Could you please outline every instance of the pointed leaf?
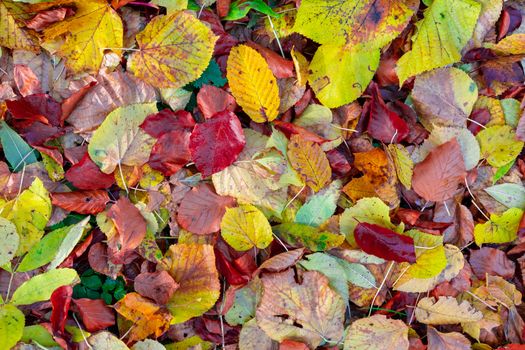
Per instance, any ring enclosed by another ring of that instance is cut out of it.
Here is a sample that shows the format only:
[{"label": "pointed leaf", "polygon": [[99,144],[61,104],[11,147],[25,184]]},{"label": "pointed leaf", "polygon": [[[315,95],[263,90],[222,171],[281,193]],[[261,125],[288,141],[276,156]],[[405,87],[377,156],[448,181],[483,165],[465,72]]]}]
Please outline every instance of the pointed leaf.
[{"label": "pointed leaf", "polygon": [[24,21],[30,19],[29,10],[25,9],[25,4],[9,0],[2,0],[0,3],[0,46],[12,49],[20,49],[33,51],[37,51],[38,46],[36,36],[23,28],[25,25]]},{"label": "pointed leaf", "polygon": [[332,182],[329,186],[308,198],[308,199],[296,213],[295,222],[303,224],[317,227],[329,219],[335,212],[340,194],[341,185],[341,181],[337,180]]},{"label": "pointed leaf", "polygon": [[525,210],[525,188],[522,184],[507,183],[496,185],[484,189],[487,193],[499,202],[510,208],[514,207],[519,208]]},{"label": "pointed leaf", "polygon": [[292,166],[301,176],[307,185],[315,191],[313,192],[317,192],[329,182],[332,174],[330,166],[327,158],[321,147],[315,143],[306,140],[299,135],[293,135],[288,145],[288,157]]},{"label": "pointed leaf", "polygon": [[75,247],[80,240],[83,236],[86,229],[89,229],[89,221],[90,217],[89,216],[84,219],[70,228],[67,234],[61,243],[52,260],[47,268],[47,271],[53,270],[59,266],[73,251]]},{"label": "pointed leaf", "polygon": [[27,165],[37,162],[37,152],[31,147],[12,129],[2,120],[0,123],[0,140],[4,153],[6,159],[9,163],[14,172],[20,171]]},{"label": "pointed leaf", "polygon": [[481,130],[476,136],[481,148],[481,156],[486,159],[489,164],[495,167],[502,167],[515,159],[520,154],[525,142],[517,140],[515,131],[509,125],[497,125]]},{"label": "pointed leaf", "polygon": [[49,300],[53,291],[59,287],[72,284],[78,282],[79,278],[76,271],[74,269],[64,268],[49,271],[35,276],[25,282],[16,289],[11,299],[11,303],[14,305],[28,305],[36,302]]},{"label": "pointed leaf", "polygon": [[24,329],[25,317],[23,313],[13,305],[5,304],[0,306],[0,348],[5,349],[12,349],[22,337]]},{"label": "pointed leaf", "polygon": [[278,116],[279,100],[279,93],[276,80],[265,59],[254,49],[246,45],[240,45],[233,48],[230,52],[227,65],[227,76],[233,96],[237,102],[250,117],[254,121],[260,123],[273,120]]},{"label": "pointed leaf", "polygon": [[322,231],[318,228],[297,223],[285,223],[273,227],[274,232],[288,243],[294,247],[304,247],[312,251],[324,251],[341,245],[344,240],[344,236],[342,235],[326,231]]},{"label": "pointed leaf", "polygon": [[105,210],[106,204],[110,199],[107,192],[102,190],[92,190],[90,191],[78,191],[72,192],[52,193],[51,196],[52,204],[68,211],[76,212],[82,214],[96,214]]},{"label": "pointed leaf", "polygon": [[155,17],[151,20],[143,31],[135,36],[140,50],[132,54],[128,62],[128,69],[133,72],[136,76],[154,86],[164,88],[180,88],[200,77],[211,60],[214,46],[217,38],[209,28],[188,12],[178,11],[168,15]]},{"label": "pointed leaf", "polygon": [[510,208],[501,215],[491,214],[490,220],[482,224],[480,223],[476,224],[474,231],[475,242],[479,246],[485,243],[506,243],[514,241],[518,237],[517,234],[521,219],[523,215],[523,210],[516,208]]},{"label": "pointed leaf", "polygon": [[428,350],[471,350],[471,344],[470,340],[460,333],[456,332],[444,333],[438,332],[434,327],[428,327],[427,333],[428,343]]}]

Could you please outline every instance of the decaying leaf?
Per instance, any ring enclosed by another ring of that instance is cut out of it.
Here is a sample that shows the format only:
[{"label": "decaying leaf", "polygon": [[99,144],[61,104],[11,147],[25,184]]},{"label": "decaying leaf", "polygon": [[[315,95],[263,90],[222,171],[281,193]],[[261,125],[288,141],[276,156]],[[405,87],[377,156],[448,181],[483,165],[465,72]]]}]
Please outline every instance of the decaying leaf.
[{"label": "decaying leaf", "polygon": [[448,324],[453,324],[469,322],[473,322],[481,320],[483,316],[481,312],[472,307],[467,301],[462,301],[460,304],[454,297],[439,297],[437,300],[433,297],[425,297],[419,301],[415,310],[415,316],[418,321],[427,324],[439,325]]},{"label": "decaying leaf", "polygon": [[347,331],[344,343],[344,349],[347,350],[371,347],[378,350],[401,349],[409,349],[408,328],[406,324],[399,320],[388,319],[383,315],[375,315],[370,317],[357,320],[350,325]]}]

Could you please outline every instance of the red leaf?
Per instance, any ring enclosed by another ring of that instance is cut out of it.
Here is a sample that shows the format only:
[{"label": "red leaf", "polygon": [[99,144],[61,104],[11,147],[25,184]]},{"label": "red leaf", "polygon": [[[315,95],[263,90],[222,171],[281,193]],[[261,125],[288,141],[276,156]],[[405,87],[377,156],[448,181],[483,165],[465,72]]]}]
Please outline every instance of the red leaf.
[{"label": "red leaf", "polygon": [[160,112],[155,114],[149,115],[140,126],[148,134],[153,137],[158,138],[167,133],[175,130],[186,131],[191,131],[195,125],[195,121],[189,112],[185,111],[180,111],[174,112],[168,109],[165,109]]},{"label": "red leaf", "polygon": [[177,215],[177,222],[183,228],[195,234],[210,234],[219,230],[221,221],[226,209],[224,208],[234,206],[236,202],[234,198],[227,196],[220,196],[215,193],[209,185],[205,184],[199,184],[186,194],[182,200]]},{"label": "red leaf", "polygon": [[65,175],[65,178],[77,188],[84,190],[92,190],[109,188],[115,181],[113,174],[106,174],[101,172],[99,167],[90,159],[88,154],[86,153],[82,159],[68,170]]},{"label": "red leaf", "polygon": [[396,113],[387,107],[380,94],[377,84],[372,84],[371,89],[372,100],[369,102],[370,106],[369,119],[367,127],[367,131],[373,138],[386,143],[399,143],[407,137],[409,133],[409,129],[407,123]]},{"label": "red leaf", "polygon": [[50,319],[53,331],[53,333],[63,337],[64,333],[64,329],[70,306],[73,290],[71,286],[67,285],[58,288],[53,292],[50,299],[52,306],[52,311]]},{"label": "red leaf", "polygon": [[112,219],[117,230],[117,234],[116,234],[108,240],[108,247],[111,254],[112,252],[112,261],[115,263],[123,263],[123,259],[127,253],[135,249],[139,245],[146,234],[146,222],[139,210],[132,204],[128,198],[122,197],[107,211],[107,216]]},{"label": "red leaf", "polygon": [[67,16],[71,16],[75,13],[73,9],[64,7],[50,10],[45,10],[40,12],[36,15],[30,20],[26,22],[26,27],[27,27],[36,31],[39,32],[43,30],[52,24],[61,21]]},{"label": "red leaf", "polygon": [[92,269],[99,273],[110,277],[116,280],[117,276],[117,273],[120,272],[122,266],[113,264],[109,260],[109,255],[107,246],[103,242],[98,242],[91,246],[88,255],[88,262]]},{"label": "red leaf", "polygon": [[285,340],[279,344],[279,350],[308,350],[309,348],[308,346],[301,342],[299,342],[291,340]]},{"label": "red leaf", "polygon": [[201,124],[196,125],[190,137],[190,152],[197,168],[202,173],[203,177],[207,177],[226,168],[234,162],[244,147],[246,143],[242,127],[236,115],[229,111],[224,111],[217,114],[212,118]]},{"label": "red leaf", "polygon": [[478,250],[471,250],[469,262],[475,275],[481,280],[486,279],[486,274],[494,276],[500,276],[505,279],[509,279],[513,277],[515,273],[515,263],[509,260],[504,252],[498,249],[486,247],[483,247]]},{"label": "red leaf", "polygon": [[61,108],[59,103],[55,101],[52,97],[46,94],[33,94],[17,100],[7,100],[6,105],[9,111],[15,119],[25,121],[25,126],[29,126],[37,121],[55,126],[60,126]]},{"label": "red leaf", "polygon": [[165,305],[179,286],[167,271],[160,271],[158,272],[143,272],[136,277],[134,283],[134,287],[137,292],[143,296],[154,300],[158,305]]},{"label": "red leaf", "polygon": [[90,233],[81,243],[77,245],[73,251],[58,267],[63,268],[72,267],[75,260],[85,253],[91,244],[91,243],[93,239],[93,233]]},{"label": "red leaf", "polygon": [[217,113],[226,110],[234,112],[237,105],[235,100],[232,95],[221,89],[211,85],[204,85],[199,91],[197,95],[197,104],[204,117],[208,119],[215,115]]},{"label": "red leaf", "polygon": [[374,224],[364,223],[359,223],[354,230],[355,241],[364,252],[377,256],[386,260],[390,260],[398,262],[404,262],[415,263],[416,259],[414,243],[412,237],[401,235],[391,230]]},{"label": "red leaf", "polygon": [[72,300],[77,307],[81,318],[86,329],[90,332],[95,332],[114,325],[115,323],[115,318],[114,311],[106,305],[102,299],[97,299],[95,300],[83,298]]},{"label": "red leaf", "polygon": [[472,112],[469,119],[470,119],[467,124],[467,128],[475,135],[483,128],[483,126],[487,124],[491,118],[491,115],[489,110],[485,108],[481,108],[483,109],[477,109]]},{"label": "red leaf", "polygon": [[106,191],[102,190],[91,190],[87,191],[81,191],[57,193],[51,193],[52,204],[66,210],[76,212],[82,214],[96,214],[105,210],[106,204],[110,199]]},{"label": "red leaf", "polygon": [[276,128],[285,134],[289,139],[293,135],[299,134],[304,140],[313,142],[321,144],[327,141],[327,140],[323,138],[312,132],[311,132],[304,128],[288,122],[278,121],[280,120],[274,120],[273,122]]},{"label": "red leaf", "polygon": [[219,17],[226,17],[229,12],[230,8],[231,0],[218,0],[217,3],[217,13]]},{"label": "red leaf", "polygon": [[279,79],[294,77],[294,66],[293,61],[285,59],[282,56],[275,52],[254,42],[250,41],[245,44],[251,47],[256,50],[264,57],[267,62],[270,69],[276,78]]},{"label": "red leaf", "polygon": [[466,175],[466,171],[463,157],[460,146],[455,138],[433,149],[426,158],[415,166],[412,181],[412,186],[416,193],[428,201],[443,201],[452,197],[457,189],[458,185],[463,182]]},{"label": "red leaf", "polygon": [[187,164],[191,159],[191,155],[189,147],[190,139],[190,132],[175,130],[164,134],[158,138],[152,149],[148,163],[152,168],[161,172],[166,176],[171,176]]}]

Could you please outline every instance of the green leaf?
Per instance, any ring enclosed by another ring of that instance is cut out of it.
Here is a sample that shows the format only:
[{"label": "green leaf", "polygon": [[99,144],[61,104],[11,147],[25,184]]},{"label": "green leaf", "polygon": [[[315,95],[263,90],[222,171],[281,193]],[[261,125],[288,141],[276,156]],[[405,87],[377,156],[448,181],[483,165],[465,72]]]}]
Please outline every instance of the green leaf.
[{"label": "green leaf", "polygon": [[204,85],[213,85],[217,87],[223,87],[227,83],[227,79],[223,78],[222,73],[215,59],[211,59],[207,68],[198,79],[190,84],[196,88],[200,88]]},{"label": "green leaf", "polygon": [[516,208],[510,208],[501,215],[491,214],[490,220],[482,224],[477,224],[474,229],[474,233],[475,243],[479,246],[485,243],[506,243],[514,241],[517,237],[517,233],[520,221],[523,214],[523,210]]},{"label": "green leaf", "polygon": [[80,222],[75,225],[71,228],[61,244],[53,259],[47,268],[48,271],[54,269],[60,265],[69,255],[73,250],[82,237],[86,229],[89,229],[89,223],[90,217],[88,216]]},{"label": "green leaf", "polygon": [[113,172],[118,165],[140,166],[144,164],[148,161],[151,150],[156,141],[139,127],[148,115],[157,112],[156,103],[147,103],[145,104],[134,104],[123,107],[119,107],[109,113],[103,122],[93,134],[88,147],[89,156],[100,168],[102,172],[109,174]]},{"label": "green leaf", "polygon": [[33,270],[46,264],[52,261],[62,242],[71,228],[71,226],[67,226],[55,230],[47,234],[34,246],[29,251],[24,257],[18,267],[17,272],[25,272]]},{"label": "green leaf", "polygon": [[499,167],[493,176],[493,180],[492,181],[494,185],[498,180],[499,180],[505,176],[515,163],[515,160],[512,160],[512,161],[501,167]]},{"label": "green leaf", "polygon": [[525,209],[525,188],[522,184],[509,183],[505,183],[485,188],[485,191],[492,197],[507,207],[510,208],[517,207],[515,208]]},{"label": "green leaf", "polygon": [[341,184],[341,180],[335,180],[327,187],[308,198],[304,205],[299,209],[294,220],[298,223],[318,227],[327,220],[334,214],[340,194]]},{"label": "green leaf", "polygon": [[21,340],[22,342],[27,343],[35,342],[41,345],[46,347],[50,347],[59,346],[59,344],[54,341],[53,337],[49,331],[41,325],[32,325],[30,326],[26,326],[23,330],[23,334]]},{"label": "green leaf", "polygon": [[251,281],[244,287],[236,291],[233,304],[226,314],[225,319],[231,326],[242,325],[251,319],[255,317],[256,309],[261,297],[262,289],[261,279],[257,278]]},{"label": "green leaf", "polygon": [[267,5],[264,1],[260,0],[254,0],[248,1],[238,0],[231,3],[228,15],[222,19],[224,20],[233,21],[238,20],[246,16],[251,9],[255,10],[262,13],[272,17],[278,17],[279,15],[278,13],[274,12],[272,8]]},{"label": "green leaf", "polygon": [[0,123],[0,142],[1,142],[5,157],[13,170],[13,172],[19,171],[29,164],[37,162],[37,158],[38,152],[31,147],[12,129],[2,120]]},{"label": "green leaf", "polygon": [[19,245],[19,237],[17,232],[16,227],[13,223],[6,219],[0,217],[0,266],[8,263],[14,257]]},{"label": "green leaf", "polygon": [[412,50],[404,54],[397,62],[397,72],[399,77],[400,85],[408,78],[417,74],[457,62],[461,59],[461,51],[473,34],[481,8],[480,4],[473,0],[436,0],[424,11],[424,18],[416,24],[416,32],[412,38]]},{"label": "green leaf", "polygon": [[8,305],[0,305],[0,349],[11,349],[21,338],[23,334],[25,319],[24,314],[18,309],[15,306],[7,304]]},{"label": "green leaf", "polygon": [[521,114],[521,108],[520,103],[518,100],[511,98],[506,98],[501,100],[500,99],[501,106],[503,110],[506,124],[507,124],[515,128],[518,124]]},{"label": "green leaf", "polygon": [[295,247],[305,247],[310,250],[315,251],[324,251],[341,245],[345,236],[326,231],[320,231],[318,228],[306,225],[295,223],[285,223],[273,227],[274,233],[291,245]]},{"label": "green leaf", "polygon": [[28,305],[36,302],[49,300],[50,297],[54,290],[61,286],[73,284],[79,280],[77,273],[74,269],[67,268],[63,268],[46,272],[42,274],[33,277],[19,286],[13,294],[11,301],[12,305]]}]

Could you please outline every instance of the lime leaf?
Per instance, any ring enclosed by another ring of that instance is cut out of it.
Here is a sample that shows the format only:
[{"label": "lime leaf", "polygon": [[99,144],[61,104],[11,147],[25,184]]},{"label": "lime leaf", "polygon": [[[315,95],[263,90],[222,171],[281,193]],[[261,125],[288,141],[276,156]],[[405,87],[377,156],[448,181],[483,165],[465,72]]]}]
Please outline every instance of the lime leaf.
[{"label": "lime leaf", "polygon": [[520,221],[523,214],[523,210],[516,208],[510,208],[501,215],[491,214],[490,220],[482,224],[477,224],[474,229],[474,233],[475,243],[479,246],[485,243],[506,243],[514,241],[517,237],[517,233]]},{"label": "lime leaf", "polygon": [[11,349],[22,337],[24,328],[25,320],[24,314],[18,309],[12,305],[7,304],[3,305],[0,305],[0,349]]}]

